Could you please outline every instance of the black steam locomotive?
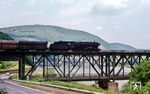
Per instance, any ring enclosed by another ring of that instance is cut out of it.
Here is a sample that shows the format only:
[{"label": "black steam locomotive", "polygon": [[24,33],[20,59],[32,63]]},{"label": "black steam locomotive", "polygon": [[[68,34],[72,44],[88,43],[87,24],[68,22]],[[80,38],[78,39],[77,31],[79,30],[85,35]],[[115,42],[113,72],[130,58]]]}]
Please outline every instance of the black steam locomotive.
[{"label": "black steam locomotive", "polygon": [[97,42],[81,42],[67,41],[57,41],[59,42],[54,42],[54,43],[50,45],[50,50],[55,51],[98,51],[99,49],[98,48],[100,44]]},{"label": "black steam locomotive", "polygon": [[47,41],[18,41],[20,42],[14,41],[0,41],[0,50],[44,50],[59,51],[96,51],[100,50],[98,48],[100,44],[97,42],[83,42],[67,41],[61,41],[55,42],[49,46],[48,45],[47,47],[48,43]]}]

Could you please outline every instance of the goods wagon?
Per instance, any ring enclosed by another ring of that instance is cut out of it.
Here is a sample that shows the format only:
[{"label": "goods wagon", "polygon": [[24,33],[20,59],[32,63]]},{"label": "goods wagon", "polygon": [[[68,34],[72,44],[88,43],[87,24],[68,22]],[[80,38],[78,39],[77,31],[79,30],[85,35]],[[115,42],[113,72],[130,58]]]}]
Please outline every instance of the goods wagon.
[{"label": "goods wagon", "polygon": [[46,41],[19,41],[18,45],[18,49],[23,50],[46,50],[47,48],[47,46],[48,42]]},{"label": "goods wagon", "polygon": [[5,40],[1,41],[0,42],[0,49],[6,50],[17,49],[18,44],[19,43],[15,41],[11,41],[9,40],[10,41]]}]

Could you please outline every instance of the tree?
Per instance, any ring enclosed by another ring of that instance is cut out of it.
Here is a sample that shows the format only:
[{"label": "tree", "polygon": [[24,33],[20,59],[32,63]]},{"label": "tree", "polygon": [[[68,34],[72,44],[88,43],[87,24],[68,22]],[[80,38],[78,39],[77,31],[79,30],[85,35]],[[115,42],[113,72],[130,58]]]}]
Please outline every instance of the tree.
[{"label": "tree", "polygon": [[150,81],[148,82],[147,82],[145,86],[143,86],[140,92],[142,94],[150,94]]},{"label": "tree", "polygon": [[145,60],[142,62],[141,63],[139,66],[136,66],[134,71],[133,71],[129,74],[130,78],[130,81],[139,81],[143,84],[141,85],[145,85],[150,79],[150,60]]},{"label": "tree", "polygon": [[137,82],[141,82],[142,84],[142,89],[136,90],[130,89],[130,83],[127,83],[124,87],[122,91],[122,93],[129,94],[150,94],[150,60],[144,60],[139,66],[135,66],[134,68],[134,72],[133,70],[129,75],[130,79],[129,78],[129,82],[133,82],[133,81]]}]

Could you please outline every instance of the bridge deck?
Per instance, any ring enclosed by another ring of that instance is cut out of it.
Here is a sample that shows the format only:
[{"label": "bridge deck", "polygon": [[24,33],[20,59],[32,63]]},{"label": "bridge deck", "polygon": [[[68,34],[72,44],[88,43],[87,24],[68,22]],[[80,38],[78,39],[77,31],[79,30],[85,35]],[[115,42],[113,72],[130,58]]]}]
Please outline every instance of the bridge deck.
[{"label": "bridge deck", "polygon": [[118,55],[122,54],[127,55],[137,55],[135,54],[140,55],[150,55],[150,50],[133,50],[129,51],[123,50],[108,50],[94,51],[53,51],[47,50],[43,51],[29,50],[23,50],[25,51],[21,50],[0,50],[0,54],[14,55],[23,54],[28,54],[26,55],[30,54],[45,55],[43,54],[48,55],[54,55],[52,54],[61,55],[73,55],[71,54],[76,55],[81,55],[79,54],[85,55],[83,54],[88,55],[100,55],[102,54],[107,55],[105,54],[114,55],[112,54]]}]

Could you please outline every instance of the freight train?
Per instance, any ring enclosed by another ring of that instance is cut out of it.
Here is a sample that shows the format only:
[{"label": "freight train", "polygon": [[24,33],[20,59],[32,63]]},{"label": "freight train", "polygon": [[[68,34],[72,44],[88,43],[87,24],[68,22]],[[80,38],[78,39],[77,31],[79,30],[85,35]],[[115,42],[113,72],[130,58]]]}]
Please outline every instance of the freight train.
[{"label": "freight train", "polygon": [[101,45],[97,42],[83,42],[67,41],[59,41],[55,42],[52,44],[48,46],[48,42],[46,41],[18,41],[20,42],[14,41],[0,41],[0,50],[44,50],[59,51],[98,51],[99,49],[99,45]]}]

